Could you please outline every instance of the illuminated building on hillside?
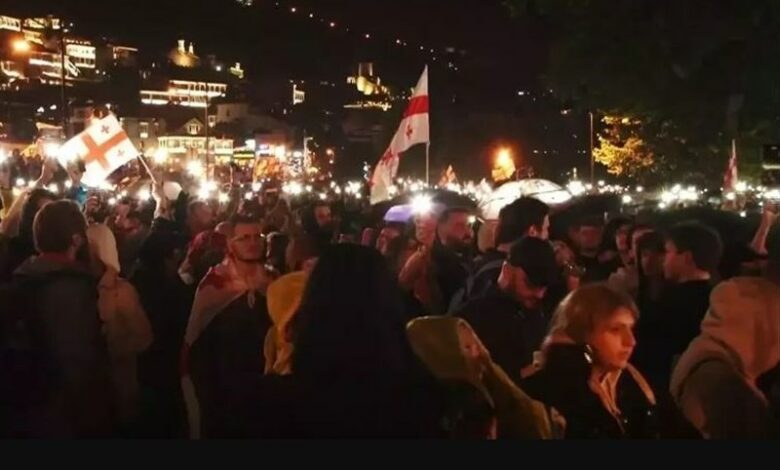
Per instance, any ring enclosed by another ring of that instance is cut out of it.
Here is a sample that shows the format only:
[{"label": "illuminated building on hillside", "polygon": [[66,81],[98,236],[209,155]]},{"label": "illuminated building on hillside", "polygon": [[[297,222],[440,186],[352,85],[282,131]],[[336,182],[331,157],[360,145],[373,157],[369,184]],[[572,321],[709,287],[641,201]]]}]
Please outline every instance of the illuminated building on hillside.
[{"label": "illuminated building on hillside", "polygon": [[223,83],[189,80],[177,80],[173,79],[168,81],[168,88],[165,90],[156,90],[144,89],[140,90],[140,96],[142,104],[153,105],[175,105],[193,107],[205,108],[211,99],[219,97],[224,97],[227,90],[227,84]]},{"label": "illuminated building on hillside", "polygon": [[356,75],[347,77],[347,84],[354,85],[360,97],[354,102],[345,105],[345,108],[352,109],[381,109],[385,111],[389,110],[392,106],[391,100],[392,98],[389,88],[383,85],[380,77],[374,75],[374,68],[372,63],[360,63]]}]

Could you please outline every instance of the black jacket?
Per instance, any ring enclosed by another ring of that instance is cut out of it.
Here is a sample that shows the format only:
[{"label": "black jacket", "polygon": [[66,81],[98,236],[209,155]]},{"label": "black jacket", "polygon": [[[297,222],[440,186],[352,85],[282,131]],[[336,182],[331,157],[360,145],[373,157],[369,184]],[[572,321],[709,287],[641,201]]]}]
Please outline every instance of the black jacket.
[{"label": "black jacket", "polygon": [[109,435],[113,427],[113,390],[110,379],[110,366],[98,311],[96,282],[90,274],[73,265],[68,265],[41,255],[24,263],[15,272],[15,285],[20,294],[20,302],[13,306],[20,329],[16,331],[23,356],[42,373],[18,382],[18,386],[27,389],[15,391],[25,394],[15,416],[14,435],[33,437],[92,437]]},{"label": "black jacket", "polygon": [[646,383],[640,384],[628,370],[623,371],[617,383],[617,406],[622,411],[619,417],[613,416],[602,403],[598,395],[591,390],[588,383],[591,372],[591,366],[586,357],[584,346],[564,344],[557,344],[549,347],[543,368],[523,381],[522,389],[532,397],[555,409],[566,421],[565,438],[654,438],[658,436],[654,399],[648,396]]},{"label": "black jacket", "polygon": [[492,358],[516,383],[520,382],[521,370],[533,363],[533,353],[539,349],[548,329],[549,317],[543,310],[535,311],[528,311],[520,304],[494,286],[486,294],[467,303],[456,315],[469,323],[490,353]]},{"label": "black jacket", "polygon": [[266,305],[266,298],[258,296],[253,307],[249,307],[245,294],[234,301],[213,319],[192,346],[190,354],[191,373],[199,404],[202,418],[201,426],[204,437],[228,437],[242,434],[243,417],[233,412],[232,407],[236,404],[245,402],[264,369],[263,347],[266,334],[271,324]]},{"label": "black jacket", "polygon": [[654,307],[649,303],[641,313],[636,332],[637,345],[633,361],[647,376],[654,388],[667,391],[673,363],[685,351],[692,340],[699,335],[701,322],[709,307],[709,299],[713,286],[710,281],[690,281],[670,287],[659,302]]}]

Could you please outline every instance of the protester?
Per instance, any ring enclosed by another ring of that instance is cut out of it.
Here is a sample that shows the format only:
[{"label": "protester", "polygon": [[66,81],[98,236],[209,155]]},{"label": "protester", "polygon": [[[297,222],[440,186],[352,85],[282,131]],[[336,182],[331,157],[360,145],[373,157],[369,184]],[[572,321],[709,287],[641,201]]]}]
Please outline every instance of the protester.
[{"label": "protester", "polygon": [[197,286],[212,267],[218,264],[224,259],[227,249],[227,239],[226,235],[215,230],[207,230],[200,233],[193,238],[190,244],[189,249],[185,258],[179,269],[179,275],[186,285],[191,286]]},{"label": "protester", "polygon": [[625,227],[619,228],[616,240],[616,244],[620,249],[622,264],[617,270],[610,275],[607,282],[612,287],[628,293],[636,299],[638,294],[639,286],[639,270],[637,250],[637,244],[640,237],[654,230],[649,225],[637,224],[630,227],[624,237]]},{"label": "protester", "polygon": [[93,224],[88,227],[86,232],[92,257],[92,269],[98,280],[98,310],[102,323],[111,362],[111,371],[117,399],[119,421],[124,427],[135,426],[139,411],[139,389],[137,365],[137,356],[149,347],[152,341],[151,327],[141,304],[138,294],[132,284],[119,277],[119,259],[114,236],[108,227],[102,224]]},{"label": "protester", "polygon": [[193,292],[179,279],[178,270],[188,241],[186,235],[173,232],[152,230],[140,248],[137,267],[130,280],[137,290],[144,310],[147,314],[153,333],[153,344],[139,359],[139,378],[142,390],[141,429],[145,437],[166,438],[177,438],[185,436],[185,413],[179,378],[179,365],[183,339],[193,299]]},{"label": "protester", "polygon": [[37,188],[30,191],[22,206],[18,230],[18,234],[14,237],[10,238],[6,249],[6,258],[3,262],[1,277],[0,281],[9,281],[17,267],[29,258],[37,253],[35,246],[33,234],[33,225],[35,217],[40,210],[47,204],[57,200],[59,198],[49,191],[41,188]]},{"label": "protester", "polygon": [[780,361],[780,292],[777,285],[760,278],[741,277],[727,281],[717,286],[711,294],[710,308],[701,324],[701,334],[693,340],[678,362],[671,377],[671,392],[676,402],[689,421],[707,438],[765,438],[771,435],[769,399],[757,385],[758,379],[765,373],[776,367]]},{"label": "protester", "polygon": [[293,335],[292,324],[295,313],[299,307],[309,272],[299,271],[284,275],[270,284],[267,293],[268,312],[273,324],[267,333],[264,341],[265,373],[282,374],[290,374],[292,370],[291,359],[293,348],[292,339]]},{"label": "protester", "polygon": [[320,255],[321,251],[319,246],[314,240],[307,236],[303,235],[291,239],[287,246],[285,254],[286,272],[304,271],[309,272],[313,269]]},{"label": "protester", "polygon": [[536,439],[552,437],[552,431],[548,416],[542,404],[531,399],[517,387],[501,368],[492,361],[490,354],[472,329],[464,320],[451,317],[426,317],[417,319],[409,323],[407,330],[413,350],[438,380],[444,384],[449,397],[445,423],[448,437],[455,438],[490,439],[495,438]]},{"label": "protester", "polygon": [[602,281],[606,280],[609,276],[610,272],[610,266],[599,261],[599,252],[602,242],[602,238],[604,231],[604,222],[602,217],[595,215],[588,215],[581,218],[576,224],[574,234],[574,244],[576,248],[577,256],[577,264],[583,268],[585,273],[582,279],[584,283]]},{"label": "protester", "polygon": [[633,224],[632,220],[622,216],[611,219],[604,229],[601,245],[598,257],[605,273],[610,275],[619,269],[630,265],[632,261],[631,254],[629,237],[632,230]]},{"label": "protester", "polygon": [[657,311],[648,311],[642,321],[638,336],[639,344],[637,354],[642,358],[643,370],[654,387],[660,390],[666,390],[674,361],[700,332],[700,324],[709,306],[709,300],[713,285],[712,274],[717,268],[722,254],[722,244],[720,236],[713,229],[698,223],[684,223],[672,227],[668,232],[665,245],[664,274],[667,282],[671,284],[662,296]]},{"label": "protester", "polygon": [[121,241],[119,249],[119,256],[122,276],[129,277],[132,273],[142,244],[150,232],[150,222],[142,212],[135,210],[128,213],[122,220],[120,225],[116,228],[121,234]]},{"label": "protester", "polygon": [[321,249],[337,240],[337,233],[330,204],[324,201],[316,201],[309,210],[305,211],[302,217],[302,222],[303,228],[306,234],[318,243]]},{"label": "protester", "polygon": [[404,331],[405,322],[396,284],[383,259],[374,249],[352,244],[331,246],[324,252],[308,279],[302,300],[292,325],[294,349],[292,356],[292,374],[287,376],[266,376],[258,386],[258,396],[252,400],[254,436],[311,438],[360,437],[440,437],[439,421],[442,407],[435,383],[414,358]]},{"label": "protester", "polygon": [[278,232],[272,232],[266,235],[267,242],[266,255],[266,266],[279,275],[286,274],[286,251],[291,239],[286,233]]},{"label": "protester", "polygon": [[532,397],[555,409],[565,419],[565,438],[657,438],[657,425],[654,412],[655,400],[653,392],[640,373],[628,363],[637,340],[633,337],[633,329],[639,314],[630,296],[598,283],[581,287],[565,298],[556,313],[543,347],[537,371],[522,382],[522,388]]},{"label": "protester", "polygon": [[251,391],[256,377],[264,368],[263,347],[265,336],[271,324],[264,295],[270,281],[264,267],[264,249],[261,223],[253,219],[236,216],[230,223],[231,233],[228,244],[228,255],[223,263],[210,270],[198,287],[186,330],[182,358],[182,385],[188,411],[190,437],[229,437],[240,433],[242,419],[233,413],[233,404],[243,403],[245,394]]},{"label": "protester", "polygon": [[548,206],[535,198],[521,197],[500,210],[495,237],[495,249],[487,251],[475,264],[473,272],[468,278],[462,291],[450,305],[450,311],[454,311],[462,307],[466,301],[484,294],[495,284],[499,276],[503,263],[512,244],[523,237],[528,236],[547,240],[549,236],[549,229],[550,223]]},{"label": "protester", "polygon": [[23,402],[16,407],[18,437],[88,437],[109,436],[113,429],[112,407],[114,402],[109,371],[109,359],[102,333],[97,301],[98,294],[95,280],[89,271],[89,250],[86,232],[86,221],[76,204],[69,201],[55,201],[42,207],[33,221],[33,236],[39,256],[29,259],[18,268],[14,275],[22,300],[13,305],[23,326],[25,338],[33,362],[25,364],[30,368],[13,377],[19,394],[23,394]]},{"label": "protester", "polygon": [[191,239],[195,238],[200,233],[213,228],[215,220],[212,208],[205,201],[193,201],[188,206],[186,220],[188,233]]},{"label": "protester", "polygon": [[496,285],[485,294],[467,303],[456,315],[469,323],[490,352],[493,359],[516,383],[526,374],[533,361],[533,354],[540,346],[547,331],[550,318],[549,313],[543,310],[543,300],[548,286],[557,280],[558,272],[552,248],[548,242],[532,237],[526,237],[511,246],[507,260],[504,262]]}]

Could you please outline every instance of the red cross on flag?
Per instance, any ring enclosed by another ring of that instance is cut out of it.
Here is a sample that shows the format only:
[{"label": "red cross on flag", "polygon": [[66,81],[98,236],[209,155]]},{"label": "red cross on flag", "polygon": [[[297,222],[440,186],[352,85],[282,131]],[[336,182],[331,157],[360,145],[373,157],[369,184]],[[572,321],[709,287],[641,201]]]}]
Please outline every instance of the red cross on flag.
[{"label": "red cross on flag", "polygon": [[402,119],[401,123],[388,148],[375,167],[371,182],[371,203],[375,204],[390,199],[389,189],[397,172],[400,159],[400,153],[404,152],[414,145],[430,142],[429,127],[428,70],[426,66],[419,80]]},{"label": "red cross on flag", "polygon": [[136,157],[138,152],[114,115],[110,113],[106,118],[93,120],[91,125],[84,131],[71,139],[61,147],[58,158],[60,164],[65,167],[70,163],[78,159],[83,160],[85,167],[85,172],[81,180],[83,184],[93,187],[99,185],[114,171]]}]

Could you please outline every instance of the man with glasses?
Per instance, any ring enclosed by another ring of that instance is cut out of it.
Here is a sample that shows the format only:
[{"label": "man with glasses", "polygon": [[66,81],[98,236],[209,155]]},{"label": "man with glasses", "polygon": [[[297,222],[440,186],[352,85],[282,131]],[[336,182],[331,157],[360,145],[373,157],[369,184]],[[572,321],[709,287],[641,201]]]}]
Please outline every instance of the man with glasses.
[{"label": "man with glasses", "polygon": [[238,215],[228,223],[228,253],[223,263],[211,269],[198,288],[186,332],[182,357],[182,385],[186,403],[191,437],[228,437],[242,434],[241,414],[235,411],[262,372],[264,364],[263,342],[271,321],[267,311],[265,293],[270,280],[264,268],[265,243],[261,224],[256,220]]}]

